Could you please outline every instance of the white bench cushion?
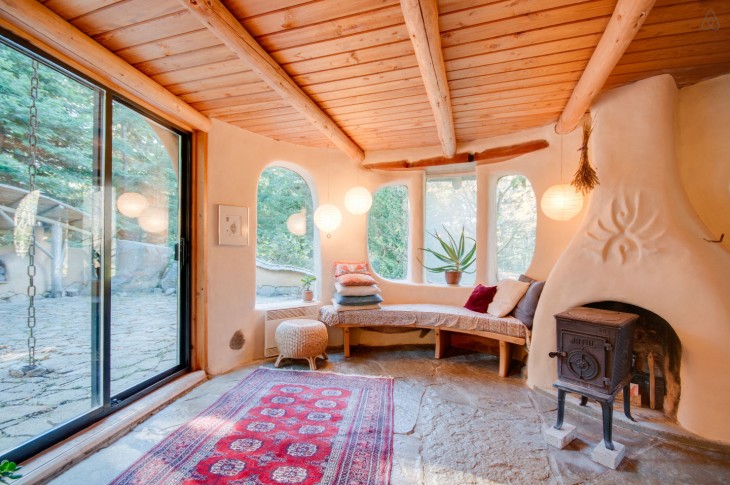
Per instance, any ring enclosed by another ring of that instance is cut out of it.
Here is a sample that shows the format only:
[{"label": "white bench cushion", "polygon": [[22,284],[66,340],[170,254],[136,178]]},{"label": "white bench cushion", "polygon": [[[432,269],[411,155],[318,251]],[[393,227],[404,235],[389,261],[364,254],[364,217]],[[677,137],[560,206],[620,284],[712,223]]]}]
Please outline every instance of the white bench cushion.
[{"label": "white bench cushion", "polygon": [[331,305],[323,306],[320,310],[320,320],[330,326],[340,325],[416,327],[438,327],[482,331],[523,338],[527,338],[527,327],[519,320],[511,316],[501,317],[472,311],[460,306],[427,304],[402,304],[398,305],[383,305],[381,309],[338,312]]}]

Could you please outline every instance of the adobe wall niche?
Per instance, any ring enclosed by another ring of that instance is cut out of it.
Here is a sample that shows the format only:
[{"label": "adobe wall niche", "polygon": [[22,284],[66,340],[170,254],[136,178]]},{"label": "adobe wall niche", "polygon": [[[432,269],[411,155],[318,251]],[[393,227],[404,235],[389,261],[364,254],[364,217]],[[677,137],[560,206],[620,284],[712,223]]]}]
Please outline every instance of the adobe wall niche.
[{"label": "adobe wall niche", "polygon": [[665,74],[608,92],[593,106],[594,130],[591,141],[591,157],[597,168],[601,184],[592,192],[582,224],[549,275],[537,312],[528,366],[530,385],[549,388],[556,377],[555,363],[547,356],[555,347],[555,314],[572,307],[599,301],[618,301],[648,309],[670,322],[682,346],[680,369],[681,395],[677,409],[677,422],[686,429],[707,439],[730,443],[730,421],[726,418],[730,403],[730,359],[726,359],[730,334],[730,254],[718,245],[705,242],[711,236],[688,202],[678,177],[676,144],[682,129],[675,115],[679,93],[671,76]]}]

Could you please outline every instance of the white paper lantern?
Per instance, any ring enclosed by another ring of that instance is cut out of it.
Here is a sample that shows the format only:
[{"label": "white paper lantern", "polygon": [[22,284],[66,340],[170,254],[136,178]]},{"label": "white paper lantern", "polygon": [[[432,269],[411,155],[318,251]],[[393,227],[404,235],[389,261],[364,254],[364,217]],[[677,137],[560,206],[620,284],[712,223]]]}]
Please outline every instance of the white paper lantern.
[{"label": "white paper lantern", "polygon": [[167,230],[169,223],[167,210],[160,208],[151,208],[147,210],[137,219],[138,223],[143,230],[150,233],[160,233]]},{"label": "white paper lantern", "polygon": [[576,191],[574,187],[568,184],[561,184],[550,187],[543,195],[541,201],[541,209],[546,216],[557,221],[566,221],[572,219],[581,211],[583,203],[583,198],[582,194]]},{"label": "white paper lantern", "polygon": [[117,200],[117,207],[120,213],[128,217],[133,218],[139,217],[149,206],[149,202],[145,196],[136,192],[124,192]]},{"label": "white paper lantern", "polygon": [[352,188],[346,193],[344,202],[348,211],[353,214],[363,214],[367,212],[372,205],[372,196],[366,188],[361,186],[357,186]]},{"label": "white paper lantern", "polygon": [[333,231],[339,227],[342,219],[341,211],[334,204],[324,204],[317,208],[314,213],[314,224],[321,230],[327,232]]},{"label": "white paper lantern", "polygon": [[293,234],[298,236],[302,236],[306,234],[306,208],[302,208],[300,212],[290,215],[287,220],[286,224],[289,231]]}]

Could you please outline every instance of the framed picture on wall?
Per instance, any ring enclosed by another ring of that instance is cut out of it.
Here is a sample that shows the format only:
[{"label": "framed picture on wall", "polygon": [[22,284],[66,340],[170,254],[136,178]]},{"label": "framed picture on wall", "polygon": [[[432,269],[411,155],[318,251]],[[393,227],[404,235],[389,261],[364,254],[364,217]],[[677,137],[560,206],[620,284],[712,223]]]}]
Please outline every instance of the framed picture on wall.
[{"label": "framed picture on wall", "polygon": [[235,206],[219,205],[219,245],[248,246],[249,242],[249,223],[248,208]]}]

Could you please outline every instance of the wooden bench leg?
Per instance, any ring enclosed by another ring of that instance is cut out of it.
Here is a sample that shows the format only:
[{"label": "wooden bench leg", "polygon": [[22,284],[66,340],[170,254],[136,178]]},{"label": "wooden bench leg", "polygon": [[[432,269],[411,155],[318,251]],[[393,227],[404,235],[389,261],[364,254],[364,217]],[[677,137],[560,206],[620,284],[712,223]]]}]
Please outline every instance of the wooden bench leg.
[{"label": "wooden bench leg", "polygon": [[504,341],[499,341],[499,377],[507,377],[508,375],[511,359],[511,343]]},{"label": "wooden bench leg", "polygon": [[444,357],[448,347],[449,339],[448,332],[443,331],[437,327],[435,330],[435,359],[440,359]]},{"label": "wooden bench leg", "polygon": [[344,352],[345,358],[349,358],[350,356],[350,329],[346,327],[344,329],[343,327],[344,348]]}]

